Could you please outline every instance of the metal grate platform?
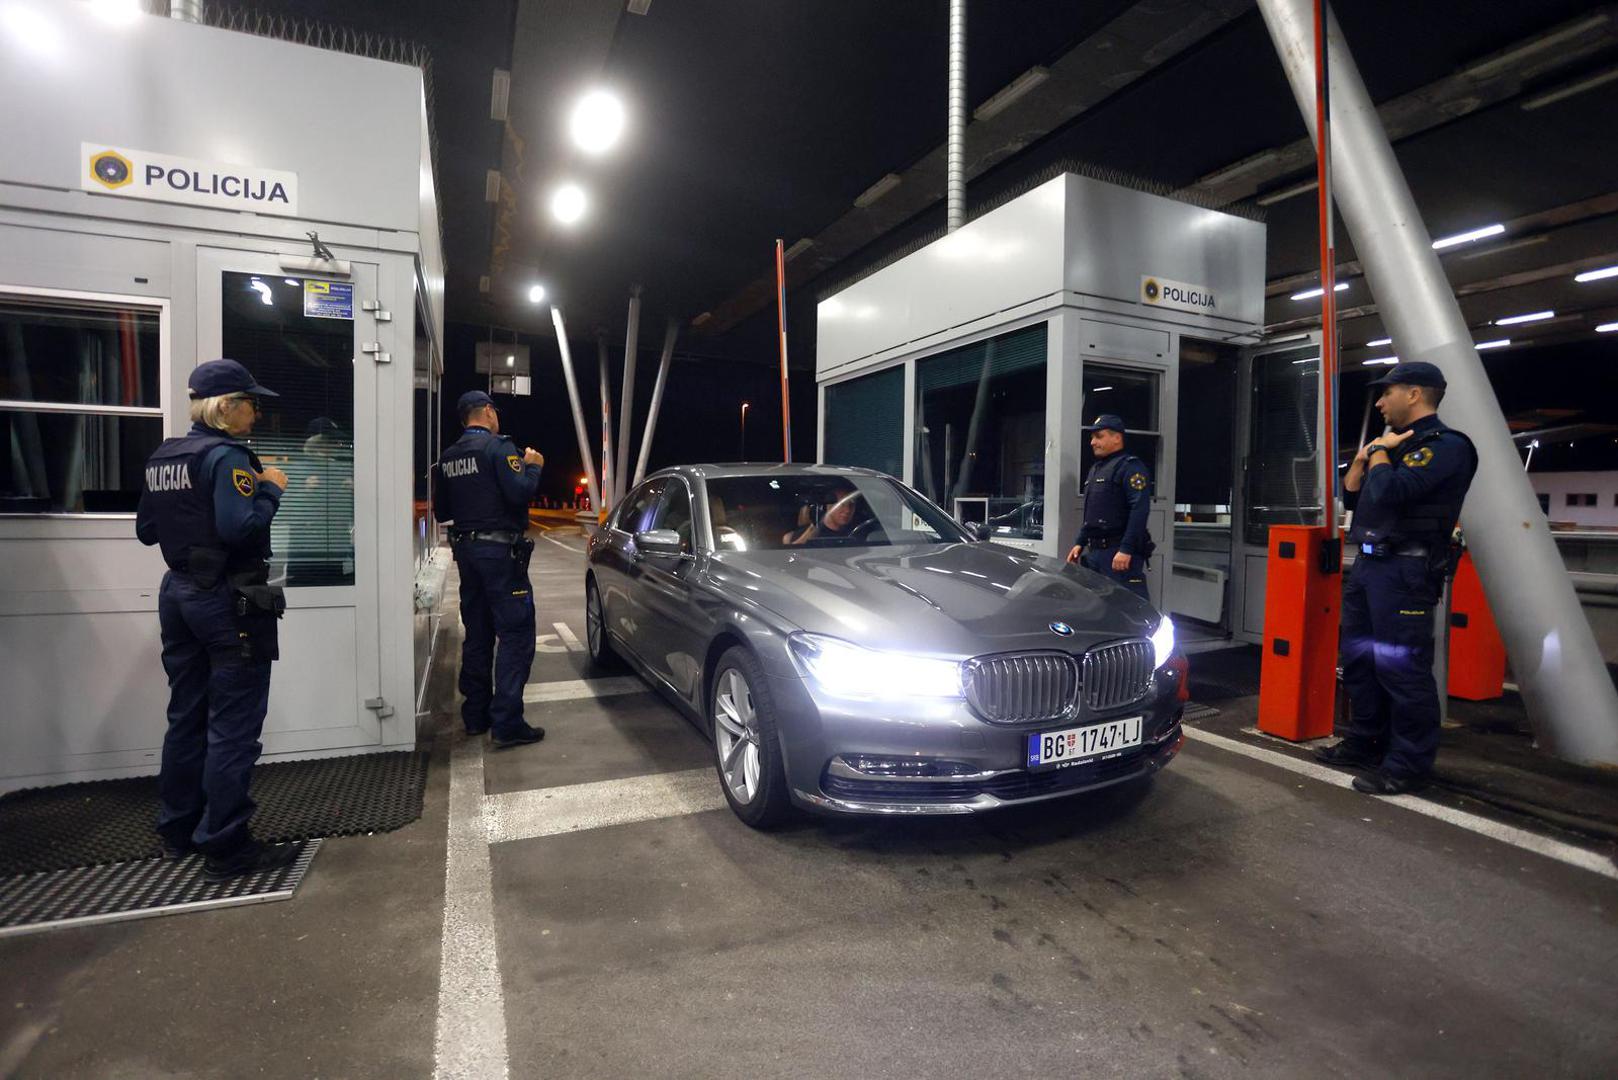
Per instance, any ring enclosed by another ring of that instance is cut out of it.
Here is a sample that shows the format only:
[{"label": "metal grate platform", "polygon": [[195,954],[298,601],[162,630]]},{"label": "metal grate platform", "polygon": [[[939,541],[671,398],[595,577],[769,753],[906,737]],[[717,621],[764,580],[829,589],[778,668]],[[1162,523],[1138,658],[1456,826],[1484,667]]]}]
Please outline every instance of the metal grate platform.
[{"label": "metal grate platform", "polygon": [[[255,766],[251,792],[258,806],[250,825],[256,838],[268,843],[392,831],[420,817],[428,769],[428,756],[415,750],[268,763]],[[157,778],[148,776],[21,790],[0,797],[0,877],[136,861],[160,856],[161,848],[154,827],[158,812]]]},{"label": "metal grate platform", "polygon": [[0,879],[0,937],[215,908],[289,899],[303,878],[322,842],[317,839],[302,842],[298,857],[288,866],[224,882],[209,882],[201,876],[202,857],[195,854],[177,862],[160,858],[27,874]]},{"label": "metal grate platform", "polygon": [[1214,706],[1193,702],[1187,704],[1182,715],[1182,719],[1193,721],[1218,715],[1220,710]]}]

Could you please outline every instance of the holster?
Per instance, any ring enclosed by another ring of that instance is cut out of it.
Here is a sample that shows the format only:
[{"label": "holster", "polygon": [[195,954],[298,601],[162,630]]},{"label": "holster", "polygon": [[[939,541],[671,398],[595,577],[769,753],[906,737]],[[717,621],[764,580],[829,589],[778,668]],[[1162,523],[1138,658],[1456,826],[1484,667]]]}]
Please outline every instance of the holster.
[{"label": "holster", "polygon": [[284,588],[266,583],[267,568],[260,567],[230,575],[228,581],[236,593],[238,614],[246,615],[248,607],[269,613],[278,619],[283,617],[286,607]]},{"label": "holster", "polygon": [[522,572],[526,574],[528,570],[535,544],[533,539],[525,537],[512,544],[512,558],[516,560]]}]

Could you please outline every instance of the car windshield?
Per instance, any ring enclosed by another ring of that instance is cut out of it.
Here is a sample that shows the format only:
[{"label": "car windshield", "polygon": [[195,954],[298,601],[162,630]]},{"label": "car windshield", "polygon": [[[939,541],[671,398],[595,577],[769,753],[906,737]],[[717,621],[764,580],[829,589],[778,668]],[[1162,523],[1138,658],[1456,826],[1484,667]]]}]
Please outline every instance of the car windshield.
[{"label": "car windshield", "polygon": [[957,523],[918,494],[889,479],[867,475],[807,474],[801,475],[725,477],[707,480],[706,485],[713,534],[718,550],[752,551],[802,547],[853,547],[956,543],[970,540]]}]

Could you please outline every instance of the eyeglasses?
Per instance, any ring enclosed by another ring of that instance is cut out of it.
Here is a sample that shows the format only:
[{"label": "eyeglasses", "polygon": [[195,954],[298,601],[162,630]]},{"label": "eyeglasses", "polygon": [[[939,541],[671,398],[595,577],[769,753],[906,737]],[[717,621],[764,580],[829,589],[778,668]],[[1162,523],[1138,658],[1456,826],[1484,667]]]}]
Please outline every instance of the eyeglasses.
[{"label": "eyeglasses", "polygon": [[255,396],[249,395],[237,395],[233,400],[247,403],[251,406],[255,415],[261,415],[261,408],[259,400]]}]

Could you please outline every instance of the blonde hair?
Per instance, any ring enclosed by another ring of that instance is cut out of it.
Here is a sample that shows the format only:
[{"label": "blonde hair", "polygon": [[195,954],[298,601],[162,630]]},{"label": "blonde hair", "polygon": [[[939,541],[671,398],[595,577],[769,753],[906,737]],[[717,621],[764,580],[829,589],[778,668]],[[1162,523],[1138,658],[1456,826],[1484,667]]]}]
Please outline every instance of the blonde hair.
[{"label": "blonde hair", "polygon": [[234,394],[228,394],[192,400],[189,406],[190,420],[194,423],[199,423],[215,430],[226,431],[223,413],[230,403],[238,397]]}]

